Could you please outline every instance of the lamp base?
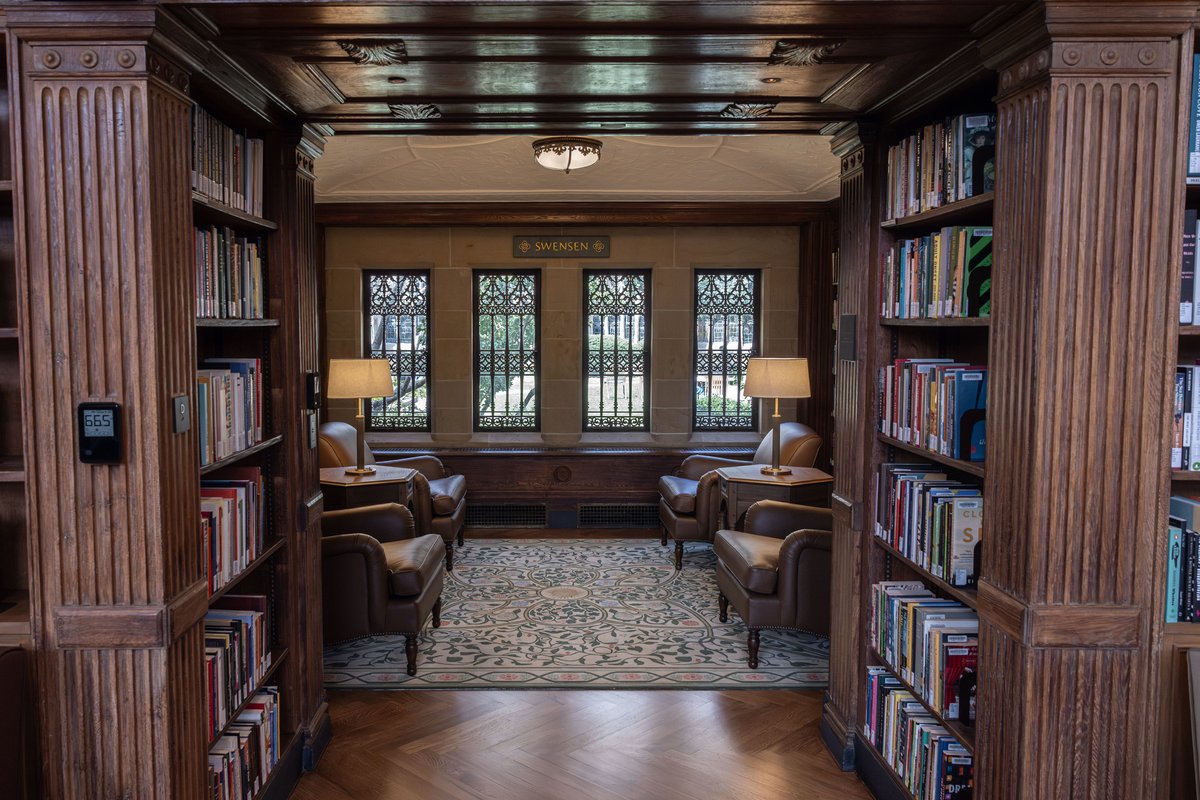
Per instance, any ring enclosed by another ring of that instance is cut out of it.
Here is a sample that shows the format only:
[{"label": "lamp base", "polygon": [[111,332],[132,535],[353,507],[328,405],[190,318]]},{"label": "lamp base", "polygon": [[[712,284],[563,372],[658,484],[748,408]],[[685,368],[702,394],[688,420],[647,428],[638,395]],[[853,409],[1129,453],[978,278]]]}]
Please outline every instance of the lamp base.
[{"label": "lamp base", "polygon": [[782,475],[791,474],[792,470],[787,467],[781,467],[763,466],[760,471],[764,474],[773,475]]},{"label": "lamp base", "polygon": [[348,468],[345,470],[345,474],[350,475],[372,475],[376,473],[375,467],[371,466],[366,466],[362,468]]}]

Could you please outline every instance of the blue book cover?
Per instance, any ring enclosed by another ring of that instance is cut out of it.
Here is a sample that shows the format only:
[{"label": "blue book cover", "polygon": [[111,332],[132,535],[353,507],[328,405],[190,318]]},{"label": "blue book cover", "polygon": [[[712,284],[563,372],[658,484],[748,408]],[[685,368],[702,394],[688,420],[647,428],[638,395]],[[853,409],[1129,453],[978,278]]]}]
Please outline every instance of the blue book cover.
[{"label": "blue book cover", "polygon": [[200,448],[200,460],[201,466],[207,465],[209,461],[208,456],[209,445],[208,418],[208,386],[204,383],[197,383],[197,412]]},{"label": "blue book cover", "polygon": [[[954,436],[952,456],[957,459],[973,461],[985,461],[985,421],[982,414],[972,414],[971,412],[986,410],[987,369],[960,370],[954,373]],[[975,421],[969,423],[969,429],[964,432],[964,417],[969,417]]]},{"label": "blue book cover", "polygon": [[1188,176],[1200,176],[1200,53],[1193,56],[1191,103],[1189,119],[1189,131]]},{"label": "blue book cover", "polygon": [[1167,582],[1165,610],[1165,621],[1170,623],[1179,622],[1180,581],[1182,566],[1182,543],[1184,522],[1180,519],[1172,517],[1169,521],[1168,530],[1168,549]]}]

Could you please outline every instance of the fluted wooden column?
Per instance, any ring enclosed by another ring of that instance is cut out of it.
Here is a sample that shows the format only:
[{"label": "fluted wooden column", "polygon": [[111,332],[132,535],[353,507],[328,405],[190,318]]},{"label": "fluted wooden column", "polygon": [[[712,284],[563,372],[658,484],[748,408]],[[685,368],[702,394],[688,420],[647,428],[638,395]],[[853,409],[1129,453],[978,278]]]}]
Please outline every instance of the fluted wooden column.
[{"label": "fluted wooden column", "polygon": [[1127,798],[1154,797],[1157,678],[1155,654],[1162,624],[1156,611],[1165,524],[1170,380],[1175,356],[1173,315],[1177,309],[1183,163],[1181,88],[1181,43],[1195,10],[1194,3],[1049,2],[984,42],[984,53],[1000,74],[988,429],[987,501],[980,601],[981,632],[977,798]]},{"label": "fluted wooden column", "polygon": [[821,724],[823,739],[843,768],[853,768],[855,719],[859,719],[863,650],[865,636],[862,575],[862,552],[866,544],[866,477],[867,452],[874,446],[872,393],[874,361],[870,320],[876,291],[872,276],[878,250],[877,183],[874,132],[860,125],[847,125],[833,139],[833,150],[841,159],[841,188],[838,297],[840,338],[848,335],[853,328],[854,353],[838,353],[834,400],[835,424],[830,679]]},{"label": "fluted wooden column", "polygon": [[[21,134],[17,159],[23,212],[17,227],[30,313],[26,367],[30,546],[37,572],[32,585],[45,796],[57,798],[131,797],[167,800],[199,798],[205,786],[201,618],[207,601],[196,552],[197,465],[196,436],[172,433],[170,397],[192,395],[196,354],[192,317],[189,76],[152,44],[154,9],[129,12],[123,26],[64,24],[53,15],[23,10],[9,16],[18,51]],[[121,463],[110,466],[81,465],[76,454],[76,405],[83,401],[114,401],[122,404],[125,450]]]}]

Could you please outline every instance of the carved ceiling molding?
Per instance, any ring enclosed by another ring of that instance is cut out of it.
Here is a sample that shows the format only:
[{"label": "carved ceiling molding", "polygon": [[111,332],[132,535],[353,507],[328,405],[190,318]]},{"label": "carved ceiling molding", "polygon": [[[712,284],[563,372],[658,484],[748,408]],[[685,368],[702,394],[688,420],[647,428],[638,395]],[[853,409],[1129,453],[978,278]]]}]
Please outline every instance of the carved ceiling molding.
[{"label": "carved ceiling molding", "polygon": [[766,117],[774,111],[776,104],[762,104],[735,103],[727,105],[718,115],[723,118],[734,119],[752,119]]},{"label": "carved ceiling molding", "polygon": [[407,50],[404,40],[397,39],[385,41],[371,40],[340,40],[336,43],[358,64],[381,66],[407,64]]},{"label": "carved ceiling molding", "polygon": [[775,65],[798,66],[813,66],[821,63],[844,44],[846,40],[827,40],[818,42],[799,40],[778,40],[768,60],[769,64]]},{"label": "carved ceiling molding", "polygon": [[401,119],[410,119],[414,120],[429,119],[438,119],[442,117],[442,113],[436,105],[430,104],[389,104],[389,110],[394,117]]}]

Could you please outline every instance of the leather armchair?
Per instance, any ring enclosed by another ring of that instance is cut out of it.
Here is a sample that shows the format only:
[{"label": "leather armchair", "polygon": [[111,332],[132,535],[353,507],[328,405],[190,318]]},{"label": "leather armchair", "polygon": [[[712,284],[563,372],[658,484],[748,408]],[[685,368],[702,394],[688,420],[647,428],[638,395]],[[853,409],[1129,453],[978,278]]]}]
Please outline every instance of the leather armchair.
[{"label": "leather armchair", "polygon": [[[682,569],[683,545],[684,541],[711,541],[720,524],[722,499],[716,469],[723,467],[743,466],[749,463],[770,465],[772,461],[772,437],[769,432],[758,447],[751,462],[704,455],[688,456],[673,475],[664,476],[659,479],[659,515],[662,526],[662,545],[666,546],[668,535],[675,541],[675,569]],[[814,465],[822,443],[820,436],[805,424],[790,421],[780,425],[780,464],[793,467],[810,467]]]},{"label": "leather armchair", "polygon": [[761,629],[798,629],[828,637],[830,628],[832,514],[830,510],[765,500],[755,503],[747,512],[745,532],[721,530],[716,533],[714,548],[717,557],[716,578],[720,593],[720,621],[728,622],[728,606],[732,604],[748,628],[748,664],[751,669],[758,667],[758,654]]},{"label": "leather armchair", "polygon": [[26,706],[28,688],[26,679],[27,655],[23,648],[12,646],[0,647],[0,706],[5,710],[0,716],[0,797],[17,799],[27,797],[26,771],[27,767]]},{"label": "leather armchair", "polygon": [[[412,508],[418,531],[422,533],[436,533],[446,542],[446,563],[448,571],[453,569],[453,543],[456,538],[460,547],[465,543],[464,536],[466,481],[462,475],[449,475],[440,459],[430,455],[425,455],[377,462],[368,447],[364,454],[364,463],[418,470],[413,485]],[[319,432],[319,458],[321,468],[355,466],[357,457],[357,432],[353,426],[343,422],[329,422],[321,425]]]},{"label": "leather armchair", "polygon": [[416,670],[417,640],[426,620],[432,615],[432,627],[440,627],[441,594],[443,589],[445,542],[435,534],[417,535],[411,513],[400,504],[390,503],[323,513],[322,519],[322,586],[324,641],[329,643],[378,634],[404,634],[406,641],[407,673],[414,676]]}]

